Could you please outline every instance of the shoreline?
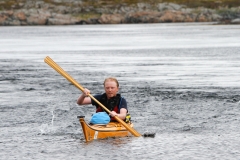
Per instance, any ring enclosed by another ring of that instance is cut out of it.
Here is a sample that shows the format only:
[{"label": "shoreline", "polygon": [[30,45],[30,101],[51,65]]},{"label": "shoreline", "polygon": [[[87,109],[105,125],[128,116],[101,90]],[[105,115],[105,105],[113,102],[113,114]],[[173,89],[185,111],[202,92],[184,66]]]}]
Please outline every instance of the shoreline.
[{"label": "shoreline", "polygon": [[70,1],[68,5],[64,4],[54,4],[48,3],[39,0],[34,2],[30,1],[26,1],[25,3],[18,3],[18,7],[7,9],[0,10],[0,26],[23,26],[46,25],[85,25],[108,24],[133,24],[156,23],[175,23],[198,22],[214,22],[220,24],[240,24],[240,7],[231,7],[233,8],[222,7],[217,9],[213,9],[201,7],[195,8],[188,8],[187,6],[173,3],[158,3],[154,4],[148,3],[139,3],[128,5],[124,4],[114,5],[101,5],[103,6],[93,5],[85,6],[80,2]]}]

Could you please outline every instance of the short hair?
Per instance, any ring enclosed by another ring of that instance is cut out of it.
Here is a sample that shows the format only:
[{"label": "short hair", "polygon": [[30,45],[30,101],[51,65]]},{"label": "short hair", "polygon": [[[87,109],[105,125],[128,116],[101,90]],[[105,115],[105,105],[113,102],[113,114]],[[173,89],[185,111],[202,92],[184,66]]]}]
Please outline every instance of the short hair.
[{"label": "short hair", "polygon": [[117,86],[118,87],[119,87],[119,83],[117,79],[113,77],[109,77],[105,79],[103,84],[105,87],[105,82],[108,81],[112,81],[116,82]]}]

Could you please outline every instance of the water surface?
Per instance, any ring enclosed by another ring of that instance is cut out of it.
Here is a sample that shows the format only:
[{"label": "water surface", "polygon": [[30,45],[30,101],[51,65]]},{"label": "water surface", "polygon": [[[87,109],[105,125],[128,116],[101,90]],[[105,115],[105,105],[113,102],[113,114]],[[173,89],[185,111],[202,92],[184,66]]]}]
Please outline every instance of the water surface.
[{"label": "water surface", "polygon": [[[239,67],[240,54],[239,25],[214,25],[202,23],[184,24],[150,24],[128,25],[104,25],[29,27],[0,27],[0,38],[0,123],[0,158],[5,159],[125,159],[229,159],[236,159],[240,156],[239,129],[240,72]],[[105,78],[111,76],[118,77],[120,84],[120,93],[127,99],[128,105],[136,130],[142,134],[148,131],[157,133],[155,138],[134,137],[112,138],[105,140],[97,140],[90,143],[85,143],[81,127],[77,118],[78,115],[85,115],[88,122],[94,110],[94,106],[76,106],[76,101],[81,92],[46,64],[43,60],[46,56],[50,56],[56,62],[83,86],[91,90],[92,94],[103,93],[102,83]]]}]

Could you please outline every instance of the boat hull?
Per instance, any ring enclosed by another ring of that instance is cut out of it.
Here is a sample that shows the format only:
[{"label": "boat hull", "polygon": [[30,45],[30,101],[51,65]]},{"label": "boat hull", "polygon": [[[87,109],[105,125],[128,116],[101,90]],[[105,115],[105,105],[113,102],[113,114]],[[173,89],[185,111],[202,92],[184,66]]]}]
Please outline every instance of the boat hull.
[{"label": "boat hull", "polygon": [[[98,139],[102,139],[112,137],[122,137],[131,136],[131,135],[127,129],[121,124],[118,122],[110,122],[109,124],[105,125],[93,125],[87,124],[85,120],[84,121],[84,116],[78,116],[80,123],[82,127],[83,132],[86,142],[93,141],[91,140]],[[131,123],[127,124],[131,127],[133,127],[133,124]]]}]

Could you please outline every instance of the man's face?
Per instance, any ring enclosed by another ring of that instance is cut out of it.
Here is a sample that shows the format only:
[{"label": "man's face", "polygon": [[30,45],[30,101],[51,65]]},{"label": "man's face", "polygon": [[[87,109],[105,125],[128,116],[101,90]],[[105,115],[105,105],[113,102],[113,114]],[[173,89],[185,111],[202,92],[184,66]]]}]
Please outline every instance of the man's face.
[{"label": "man's face", "polygon": [[118,91],[117,83],[114,81],[108,80],[107,82],[106,80],[104,87],[107,97],[110,98],[116,96],[116,95]]}]

